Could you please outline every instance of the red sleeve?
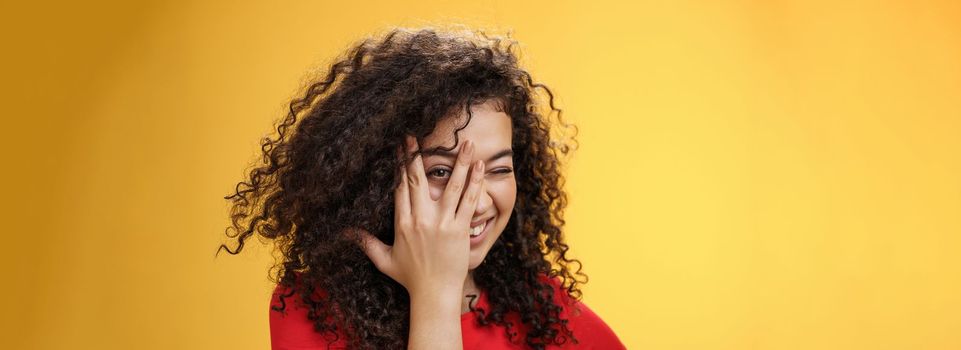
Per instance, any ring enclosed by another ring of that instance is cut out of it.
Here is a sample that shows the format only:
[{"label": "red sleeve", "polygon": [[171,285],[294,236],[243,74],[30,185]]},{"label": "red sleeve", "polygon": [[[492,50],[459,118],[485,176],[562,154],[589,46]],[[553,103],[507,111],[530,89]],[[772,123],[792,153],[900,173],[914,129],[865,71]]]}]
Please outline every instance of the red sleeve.
[{"label": "red sleeve", "polygon": [[570,297],[565,290],[561,289],[560,281],[556,279],[552,279],[552,283],[555,288],[555,301],[563,307],[561,317],[569,320],[569,325],[578,341],[577,345],[569,342],[562,348],[569,349],[602,349],[606,350],[627,349],[609,326],[585,304]]},{"label": "red sleeve", "polygon": [[[337,334],[337,340],[333,342],[329,341],[325,336],[315,331],[313,322],[307,318],[307,308],[302,304],[300,294],[290,294],[290,288],[277,285],[271,299],[269,315],[271,346],[273,350],[346,349],[344,334]],[[283,304],[287,305],[282,312],[273,310],[275,306],[279,308]],[[284,303],[281,303],[280,295],[290,295],[283,299]],[[333,340],[333,335],[326,335]]]}]

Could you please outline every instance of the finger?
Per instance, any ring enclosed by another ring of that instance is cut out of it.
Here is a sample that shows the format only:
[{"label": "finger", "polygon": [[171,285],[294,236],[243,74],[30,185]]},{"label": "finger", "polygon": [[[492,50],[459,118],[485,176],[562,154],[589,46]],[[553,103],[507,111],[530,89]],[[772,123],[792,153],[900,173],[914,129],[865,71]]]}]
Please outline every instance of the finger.
[{"label": "finger", "polygon": [[[430,201],[428,185],[423,164],[422,155],[418,154],[406,167],[411,201],[412,211],[417,211],[415,209],[427,204]],[[408,156],[412,155],[420,149],[415,137],[407,135],[406,141]]]},{"label": "finger", "polygon": [[385,244],[365,230],[361,229],[356,229],[361,239],[362,248],[367,256],[371,259],[377,269],[391,277],[393,268],[390,255],[392,247]]},{"label": "finger", "polygon": [[464,197],[461,201],[457,211],[455,220],[459,223],[469,225],[477,205],[480,196],[485,190],[486,184],[484,180],[485,170],[485,165],[483,161],[477,161],[474,166]]},{"label": "finger", "polygon": [[[395,225],[399,224],[401,218],[409,217],[411,213],[411,205],[409,187],[405,166],[403,164],[396,170],[398,181],[394,191],[395,199]],[[402,150],[398,149],[398,156],[402,156],[403,154]]]},{"label": "finger", "polygon": [[456,159],[453,171],[442,196],[440,205],[443,212],[449,219],[455,216],[458,204],[463,194],[467,178],[467,174],[471,167],[471,160],[473,157],[474,147],[473,143],[469,141],[465,141]]}]

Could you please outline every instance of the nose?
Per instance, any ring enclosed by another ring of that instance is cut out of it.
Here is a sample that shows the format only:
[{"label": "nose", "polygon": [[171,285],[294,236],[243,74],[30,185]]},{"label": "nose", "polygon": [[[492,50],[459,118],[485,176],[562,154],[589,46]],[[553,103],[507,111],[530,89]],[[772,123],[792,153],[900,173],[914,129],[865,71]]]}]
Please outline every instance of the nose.
[{"label": "nose", "polygon": [[491,207],[493,206],[493,200],[488,188],[486,188],[480,195],[478,199],[478,203],[475,209],[475,213],[474,218],[477,218],[491,211]]}]

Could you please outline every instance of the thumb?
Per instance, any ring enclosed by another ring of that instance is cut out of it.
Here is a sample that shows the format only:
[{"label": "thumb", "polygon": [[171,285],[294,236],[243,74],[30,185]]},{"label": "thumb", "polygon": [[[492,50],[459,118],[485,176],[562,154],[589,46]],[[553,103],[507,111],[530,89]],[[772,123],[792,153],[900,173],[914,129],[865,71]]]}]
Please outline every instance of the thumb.
[{"label": "thumb", "polygon": [[391,246],[387,245],[364,229],[356,228],[354,229],[360,239],[361,248],[374,264],[377,269],[386,274],[392,277],[392,271]]}]

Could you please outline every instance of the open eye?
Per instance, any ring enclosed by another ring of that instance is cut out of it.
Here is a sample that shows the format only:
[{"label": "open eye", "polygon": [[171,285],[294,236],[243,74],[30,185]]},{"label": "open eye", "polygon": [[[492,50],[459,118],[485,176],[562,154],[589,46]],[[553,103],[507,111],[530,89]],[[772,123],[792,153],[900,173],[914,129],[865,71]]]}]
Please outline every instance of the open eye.
[{"label": "open eye", "polygon": [[435,178],[444,179],[448,178],[451,174],[451,170],[444,168],[435,168],[431,170],[426,174],[429,177]]}]

